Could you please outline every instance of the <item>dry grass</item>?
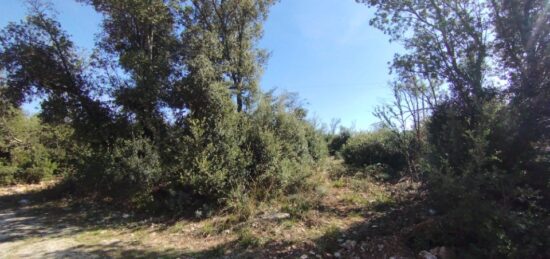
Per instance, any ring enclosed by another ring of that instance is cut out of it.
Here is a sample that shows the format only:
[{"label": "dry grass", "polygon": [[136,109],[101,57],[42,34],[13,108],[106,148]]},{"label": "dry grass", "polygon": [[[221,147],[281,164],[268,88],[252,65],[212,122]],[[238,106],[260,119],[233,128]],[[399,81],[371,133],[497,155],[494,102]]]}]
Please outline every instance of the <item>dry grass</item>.
[{"label": "dry grass", "polygon": [[[137,216],[110,208],[101,208],[62,199],[47,201],[36,200],[39,191],[52,186],[54,182],[37,185],[14,186],[0,189],[0,249],[0,257],[58,257],[68,255],[72,257],[149,257],[153,258],[220,257],[299,257],[305,254],[309,257],[329,257],[336,253],[358,253],[365,249],[374,249],[379,256],[383,249],[400,251],[398,255],[409,255],[400,239],[391,235],[364,234],[364,228],[375,229],[387,211],[393,211],[398,203],[407,199],[401,190],[416,191],[416,183],[401,183],[394,185],[378,183],[372,180],[341,176],[331,180],[329,172],[320,172],[315,182],[322,183],[309,192],[279,199],[268,203],[250,205],[250,214],[244,222],[239,214],[227,213],[200,220],[195,219],[165,220]],[[260,220],[258,214],[276,211],[288,212],[292,217],[282,220]],[[341,244],[349,239],[359,244],[347,250]],[[28,199],[30,204],[19,204],[21,199]],[[383,243],[385,248],[377,250],[379,244]]]}]

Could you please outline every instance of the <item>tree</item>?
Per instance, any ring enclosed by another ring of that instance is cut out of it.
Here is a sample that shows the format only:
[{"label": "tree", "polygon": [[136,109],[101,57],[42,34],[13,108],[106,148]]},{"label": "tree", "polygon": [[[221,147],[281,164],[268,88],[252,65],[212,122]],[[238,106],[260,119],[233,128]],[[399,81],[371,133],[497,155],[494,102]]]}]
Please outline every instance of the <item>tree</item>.
[{"label": "tree", "polygon": [[[550,197],[548,182],[548,105],[543,103],[548,99],[549,21],[548,1],[532,1],[510,0],[500,1],[440,0],[418,1],[395,1],[361,0],[377,9],[376,17],[370,22],[404,44],[408,51],[405,55],[396,55],[391,69],[397,72],[398,84],[394,85],[395,103],[379,111],[379,115],[390,125],[398,125],[403,129],[418,124],[417,102],[418,98],[416,79],[420,82],[441,81],[443,89],[448,88],[449,97],[440,99],[430,112],[427,127],[428,150],[424,168],[433,206],[441,213],[443,227],[424,237],[431,242],[445,242],[452,246],[477,247],[468,252],[491,257],[530,257],[547,253],[548,233],[537,227],[547,221],[548,201]],[[492,79],[492,73],[503,75],[508,84],[500,89],[494,86],[500,83]],[[424,235],[415,232],[415,240]]]},{"label": "tree", "polygon": [[59,123],[70,122],[76,130],[79,138],[97,146],[108,141],[112,137],[110,125],[113,121],[110,111],[103,103],[93,96],[96,87],[85,70],[85,63],[76,55],[73,43],[55,20],[48,16],[46,7],[35,2],[31,7],[31,14],[25,21],[18,24],[10,23],[0,34],[0,68],[6,72],[6,77],[2,83],[7,86],[2,92],[3,97],[16,107],[25,101],[37,96],[44,96],[45,100],[42,104],[41,116],[47,123]]},{"label": "tree", "polygon": [[[435,79],[427,80],[423,82],[413,75],[409,75],[407,78],[400,77],[401,81],[392,83],[392,90],[394,99],[392,103],[386,104],[376,107],[374,115],[381,120],[384,126],[392,131],[407,161],[408,170],[413,176],[417,177],[419,173],[418,165],[422,156],[426,149],[425,140],[425,124],[434,110],[437,108],[439,103],[442,98],[441,89],[441,83]],[[410,131],[414,135],[411,137]]]},{"label": "tree", "polygon": [[371,24],[391,36],[392,40],[402,42],[408,53],[401,55],[396,55],[392,67],[400,74],[409,73],[428,80],[435,79],[444,80],[450,88],[452,97],[464,110],[471,123],[475,125],[475,117],[486,94],[484,89],[488,84],[486,77],[487,66],[486,59],[490,49],[487,41],[490,22],[485,14],[486,10],[485,5],[477,1],[463,0],[458,1],[444,0],[414,1],[401,1],[357,0],[376,8],[375,18],[371,19]]},{"label": "tree", "polygon": [[258,41],[262,35],[262,22],[266,19],[269,7],[274,4],[275,0],[217,0],[213,1],[201,0],[192,0],[190,5],[186,7],[183,13],[183,25],[186,29],[183,35],[184,42],[187,47],[186,57],[197,56],[197,51],[204,48],[196,45],[201,43],[193,42],[194,38],[201,38],[204,43],[211,44],[209,51],[211,60],[218,71],[220,79],[229,80],[228,86],[236,100],[238,113],[251,104],[258,90],[258,79],[267,56],[266,52],[256,47]]},{"label": "tree", "polygon": [[514,134],[514,141],[513,148],[506,150],[513,155],[520,155],[524,164],[536,153],[544,153],[550,143],[549,139],[550,119],[550,109],[548,102],[550,95],[550,13],[547,1],[539,0],[534,1],[512,0],[504,0],[502,1],[491,1],[492,15],[496,33],[495,46],[499,55],[500,67],[506,73],[504,77],[508,82],[508,89],[512,96],[511,101],[517,123],[517,130]]},{"label": "tree", "polygon": [[[166,127],[161,108],[170,105],[182,108],[181,101],[174,98],[171,93],[175,80],[179,80],[183,72],[181,66],[181,46],[176,35],[177,26],[174,7],[161,0],[80,0],[91,5],[104,16],[102,27],[101,41],[97,43],[98,66],[106,73],[114,93],[115,100],[130,117],[134,116],[139,128],[151,139],[159,139],[165,135]],[[116,70],[121,70],[125,73],[119,76]]]}]

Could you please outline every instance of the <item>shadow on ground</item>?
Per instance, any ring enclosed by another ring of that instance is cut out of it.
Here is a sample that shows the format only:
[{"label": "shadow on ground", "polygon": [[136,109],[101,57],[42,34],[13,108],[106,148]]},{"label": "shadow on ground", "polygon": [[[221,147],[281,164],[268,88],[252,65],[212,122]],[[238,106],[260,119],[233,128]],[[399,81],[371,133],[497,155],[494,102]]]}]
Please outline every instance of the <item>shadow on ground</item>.
[{"label": "shadow on ground", "polygon": [[[148,247],[139,242],[133,243],[127,240],[107,239],[94,242],[74,241],[73,237],[88,231],[119,230],[124,233],[139,229],[146,229],[153,223],[159,226],[152,231],[161,231],[170,227],[178,219],[161,217],[151,218],[144,216],[130,214],[115,207],[110,207],[83,200],[77,202],[63,198],[59,191],[54,188],[0,196],[0,249],[5,243],[24,242],[31,240],[49,240],[38,253],[18,254],[25,257],[48,258],[219,258],[299,258],[305,255],[309,258],[328,258],[339,255],[343,258],[388,258],[392,256],[411,258],[418,252],[410,249],[407,243],[407,234],[411,232],[411,228],[420,224],[428,218],[425,204],[419,195],[410,195],[389,203],[372,204],[367,208],[353,208],[341,211],[331,211],[335,208],[319,208],[338,215],[361,214],[364,220],[346,229],[335,229],[314,240],[307,240],[301,243],[292,243],[284,241],[272,241],[256,246],[252,245],[244,246],[242,240],[228,241],[212,248],[195,251],[172,249],[160,249],[156,247]],[[52,243],[53,238],[58,240],[59,244]]]},{"label": "shadow on ground", "polygon": [[[300,243],[284,243],[273,241],[259,247],[246,249],[237,253],[230,253],[231,257],[240,258],[332,258],[336,257],[347,258],[415,258],[419,251],[418,247],[413,250],[414,245],[410,241],[414,239],[412,235],[426,224],[433,222],[424,195],[420,194],[416,190],[408,195],[400,195],[396,200],[390,202],[373,204],[361,208],[353,207],[343,210],[335,210],[335,208],[319,208],[338,215],[360,214],[363,220],[344,229],[336,228],[328,231],[318,238]],[[219,248],[220,250],[229,249],[232,244],[225,244],[226,248]]]}]

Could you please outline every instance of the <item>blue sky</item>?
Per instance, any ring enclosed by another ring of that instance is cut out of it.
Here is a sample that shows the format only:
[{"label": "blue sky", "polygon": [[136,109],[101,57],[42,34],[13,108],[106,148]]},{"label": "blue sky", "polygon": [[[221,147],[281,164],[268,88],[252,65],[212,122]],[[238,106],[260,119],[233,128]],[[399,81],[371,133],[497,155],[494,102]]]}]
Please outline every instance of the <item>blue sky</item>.
[{"label": "blue sky", "polygon": [[[264,37],[259,45],[272,53],[261,81],[263,89],[268,90],[273,88],[299,93],[311,115],[327,123],[333,118],[341,118],[343,126],[349,126],[354,123],[357,129],[367,129],[378,120],[371,115],[374,107],[382,102],[391,100],[390,92],[387,83],[391,78],[388,74],[388,63],[401,47],[388,43],[388,37],[367,24],[373,14],[372,10],[351,0],[283,0],[272,8],[269,18],[264,27]],[[101,17],[91,8],[70,0],[52,0],[57,13],[57,18],[78,46],[86,50],[91,50],[94,46],[95,34],[99,32]],[[2,0],[2,7],[0,11],[0,27],[5,26],[8,22],[23,19],[26,11],[22,0]],[[32,108],[26,105],[27,111]]]}]

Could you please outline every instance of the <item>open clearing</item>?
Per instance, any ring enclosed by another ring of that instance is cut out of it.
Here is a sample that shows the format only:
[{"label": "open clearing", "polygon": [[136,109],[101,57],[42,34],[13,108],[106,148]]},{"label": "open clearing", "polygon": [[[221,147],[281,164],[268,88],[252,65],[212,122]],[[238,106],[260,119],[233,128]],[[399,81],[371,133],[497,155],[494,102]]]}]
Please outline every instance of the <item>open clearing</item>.
[{"label": "open clearing", "polygon": [[75,199],[55,198],[53,184],[15,186],[0,189],[0,258],[117,258],[121,257],[156,258],[327,258],[335,257],[354,258],[388,258],[392,256],[414,258],[414,253],[405,245],[407,233],[416,225],[421,224],[427,217],[412,211],[418,211],[419,202],[412,199],[418,191],[418,184],[406,180],[392,185],[375,183],[366,179],[342,178],[335,180],[327,180],[327,190],[318,207],[308,211],[303,215],[284,219],[266,220],[256,216],[244,222],[235,222],[230,215],[218,215],[203,219],[170,218],[162,217],[151,218],[118,210],[112,206],[93,203]]}]

